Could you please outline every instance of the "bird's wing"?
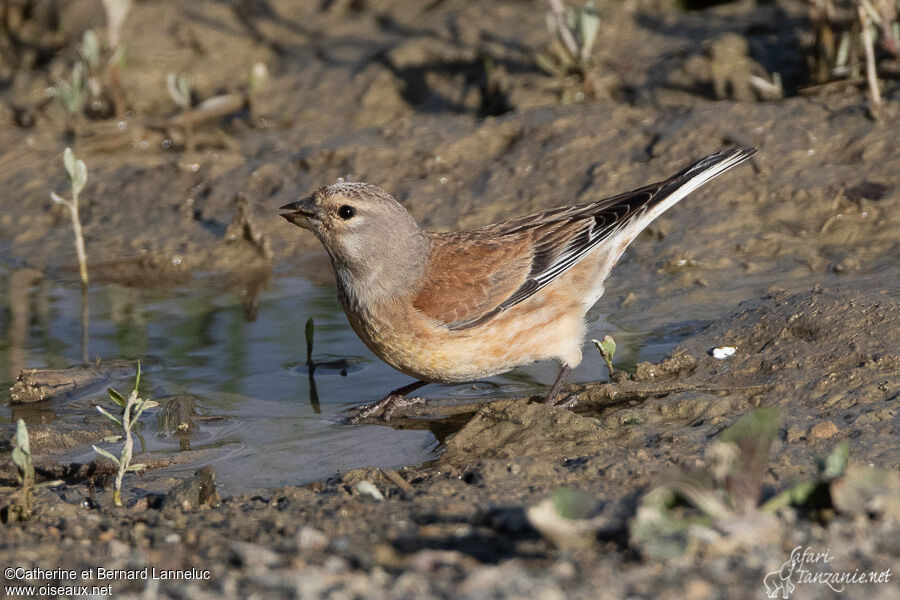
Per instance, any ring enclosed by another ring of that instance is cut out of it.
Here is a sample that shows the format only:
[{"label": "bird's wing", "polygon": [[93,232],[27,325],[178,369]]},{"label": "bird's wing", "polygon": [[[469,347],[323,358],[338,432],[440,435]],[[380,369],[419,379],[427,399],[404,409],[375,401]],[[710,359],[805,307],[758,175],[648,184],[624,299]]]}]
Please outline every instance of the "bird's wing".
[{"label": "bird's wing", "polygon": [[452,234],[433,234],[433,247],[425,279],[429,283],[413,301],[416,308],[453,330],[467,329],[483,323],[499,313],[525,300],[566,272],[604,241],[641,216],[652,210],[644,226],[667,208],[710,179],[752,156],[755,150],[735,149],[708,156],[667,180],[595,202],[563,207],[489,226],[479,230]]},{"label": "bird's wing", "polygon": [[470,235],[475,232],[464,232],[449,234],[432,234],[432,247],[424,278],[425,283],[412,302],[416,309],[451,329],[463,329],[487,315],[496,314],[498,306],[508,298],[526,282],[532,263],[532,254],[527,235],[518,235],[513,238],[499,239],[489,236]]}]

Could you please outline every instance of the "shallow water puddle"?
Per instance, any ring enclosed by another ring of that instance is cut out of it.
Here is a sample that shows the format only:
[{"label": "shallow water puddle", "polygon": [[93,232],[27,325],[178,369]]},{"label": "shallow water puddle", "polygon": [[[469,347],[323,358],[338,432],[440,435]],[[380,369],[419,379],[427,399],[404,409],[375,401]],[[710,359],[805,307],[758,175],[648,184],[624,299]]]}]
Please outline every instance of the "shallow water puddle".
[{"label": "shallow water puddle", "polygon": [[[165,406],[172,397],[180,399],[182,412],[194,418],[192,434],[171,433],[157,414],[144,416],[141,433],[151,457],[164,458],[186,450],[197,455],[175,466],[153,471],[147,477],[190,471],[203,464],[215,464],[223,488],[229,493],[308,482],[339,471],[362,466],[390,467],[421,462],[433,457],[440,444],[430,430],[402,431],[376,426],[348,426],[340,424],[340,413],[347,407],[373,400],[410,381],[374,357],[349,328],[331,286],[317,286],[298,276],[272,279],[255,299],[231,290],[209,286],[166,290],[130,288],[112,284],[91,286],[88,296],[91,311],[87,345],[89,359],[141,359],[152,395]],[[0,271],[0,385],[4,395],[21,368],[63,368],[79,362],[82,351],[81,291],[78,285],[46,279],[31,271]],[[422,391],[429,397],[479,397],[544,393],[556,374],[557,365],[547,362],[474,384],[431,386]],[[693,322],[651,333],[618,330],[596,313],[588,338],[611,333],[619,344],[616,365],[628,367],[636,361],[657,359],[694,328]],[[23,406],[0,405],[0,422],[21,417],[32,423],[60,419],[75,423],[97,417],[92,404],[105,400],[102,385],[87,395]],[[602,360],[588,341],[583,365],[573,375],[573,382],[606,378]],[[310,316],[315,323],[313,360],[319,364],[311,381],[306,364],[305,323]],[[95,458],[89,447],[66,454],[68,460],[86,462]],[[120,391],[130,390],[131,378],[114,383]]]}]

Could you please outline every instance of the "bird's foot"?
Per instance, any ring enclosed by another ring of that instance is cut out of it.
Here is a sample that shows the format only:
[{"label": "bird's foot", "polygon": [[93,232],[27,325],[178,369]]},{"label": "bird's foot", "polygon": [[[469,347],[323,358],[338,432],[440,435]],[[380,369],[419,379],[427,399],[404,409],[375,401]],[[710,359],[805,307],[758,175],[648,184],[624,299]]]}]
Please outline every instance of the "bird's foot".
[{"label": "bird's foot", "polygon": [[569,409],[573,409],[577,405],[578,401],[578,397],[576,394],[572,394],[571,396],[565,397],[560,398],[550,404],[551,406],[564,408]]},{"label": "bird's foot", "polygon": [[381,420],[389,422],[394,412],[398,409],[426,403],[426,399],[419,397],[407,397],[403,395],[392,393],[376,402],[360,406],[352,409],[353,415],[350,419],[350,423],[359,423],[364,420],[372,418]]}]

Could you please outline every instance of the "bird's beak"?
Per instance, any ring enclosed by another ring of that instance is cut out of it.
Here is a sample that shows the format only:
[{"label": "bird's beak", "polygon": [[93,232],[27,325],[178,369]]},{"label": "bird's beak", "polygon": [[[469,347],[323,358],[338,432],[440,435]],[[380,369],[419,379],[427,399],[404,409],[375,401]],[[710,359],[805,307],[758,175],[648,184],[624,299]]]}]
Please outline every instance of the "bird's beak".
[{"label": "bird's beak", "polygon": [[298,201],[286,204],[279,208],[280,215],[288,221],[301,228],[312,230],[314,222],[318,220],[318,211],[315,205],[313,196],[309,196]]}]

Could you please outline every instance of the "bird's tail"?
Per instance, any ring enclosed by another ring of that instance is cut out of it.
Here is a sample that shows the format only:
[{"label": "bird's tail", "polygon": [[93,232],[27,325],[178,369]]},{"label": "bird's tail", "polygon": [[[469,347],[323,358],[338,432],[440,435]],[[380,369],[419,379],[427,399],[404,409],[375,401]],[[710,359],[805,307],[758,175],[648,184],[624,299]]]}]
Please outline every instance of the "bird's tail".
[{"label": "bird's tail", "polygon": [[658,189],[648,207],[648,213],[652,213],[651,221],[704,184],[728,170],[744,162],[756,153],[756,148],[735,148],[719,151],[700,160],[658,185]]}]

